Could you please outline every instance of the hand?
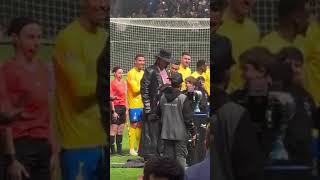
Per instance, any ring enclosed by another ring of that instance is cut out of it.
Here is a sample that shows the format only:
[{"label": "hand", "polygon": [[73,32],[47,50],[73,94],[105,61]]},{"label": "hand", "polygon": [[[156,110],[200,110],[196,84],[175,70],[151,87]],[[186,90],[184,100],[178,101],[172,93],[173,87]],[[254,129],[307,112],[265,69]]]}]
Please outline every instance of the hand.
[{"label": "hand", "polygon": [[25,168],[18,160],[14,160],[14,162],[13,160],[9,166],[8,165],[7,173],[8,179],[13,180],[21,180],[25,178],[30,178],[30,176],[26,169]]},{"label": "hand", "polygon": [[51,174],[55,174],[53,173],[58,169],[59,165],[59,153],[55,152],[57,153],[53,153],[51,156],[50,163],[50,170]]},{"label": "hand", "polygon": [[112,116],[114,120],[116,120],[120,117],[119,116],[115,111]]}]

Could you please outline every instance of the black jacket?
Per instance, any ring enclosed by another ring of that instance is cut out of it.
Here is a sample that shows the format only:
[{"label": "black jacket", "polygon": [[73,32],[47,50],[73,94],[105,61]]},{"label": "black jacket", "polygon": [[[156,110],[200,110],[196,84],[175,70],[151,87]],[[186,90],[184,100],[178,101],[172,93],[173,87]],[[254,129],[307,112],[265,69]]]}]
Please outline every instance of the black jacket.
[{"label": "black jacket", "polygon": [[180,90],[171,87],[167,87],[164,91],[162,96],[160,100],[160,104],[158,114],[161,118],[162,127],[161,136],[162,139],[175,140],[188,140],[189,136],[195,134],[193,122],[193,114],[191,101],[185,96],[187,95],[182,94]]},{"label": "black jacket", "polygon": [[241,106],[232,102],[227,94],[222,90],[213,87],[213,91],[215,95],[215,100],[210,102],[213,102],[214,113],[216,118],[213,122],[214,133],[213,158],[213,179],[226,180],[259,180],[263,178],[263,168],[264,170],[263,154],[260,148],[256,134],[252,123],[246,110]]},{"label": "black jacket", "polygon": [[163,82],[158,68],[157,65],[153,65],[145,69],[143,77],[141,80],[141,91],[142,99],[144,106],[144,113],[149,114],[155,114],[157,109],[161,94],[160,92],[160,88],[163,84]]},{"label": "black jacket", "polygon": [[285,141],[285,143],[288,149],[289,157],[294,163],[299,164],[312,165],[311,147],[310,143],[312,139],[312,128],[316,128],[317,123],[315,120],[317,119],[316,114],[316,106],[311,96],[303,87],[293,86],[288,87],[286,91],[290,93],[293,97],[295,101],[296,107],[296,111],[294,117],[290,120]]},{"label": "black jacket", "polygon": [[144,106],[144,111],[142,121],[141,139],[140,144],[140,148],[139,155],[147,159],[153,156],[157,156],[161,153],[163,148],[160,136],[161,130],[161,123],[159,117],[157,117],[157,111],[161,93],[161,88],[163,84],[162,78],[161,77],[157,65],[153,65],[145,69],[144,74],[141,80],[141,91],[142,99]]}]

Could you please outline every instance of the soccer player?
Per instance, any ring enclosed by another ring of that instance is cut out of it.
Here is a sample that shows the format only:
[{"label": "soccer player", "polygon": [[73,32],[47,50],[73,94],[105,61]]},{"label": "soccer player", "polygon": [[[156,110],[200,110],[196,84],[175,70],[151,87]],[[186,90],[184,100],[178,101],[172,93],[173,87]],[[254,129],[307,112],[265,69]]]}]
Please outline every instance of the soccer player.
[{"label": "soccer player", "polygon": [[142,78],[144,73],[143,68],[145,63],[145,59],[144,55],[138,53],[135,57],[135,64],[133,68],[128,72],[127,77],[127,83],[128,91],[127,93],[128,97],[129,115],[130,125],[129,134],[129,138],[130,154],[135,155],[136,157],[137,153],[135,150],[135,145],[139,145],[141,133],[142,121],[141,123],[142,118],[143,106],[140,89],[140,82]]},{"label": "soccer player", "polygon": [[172,74],[178,72],[180,64],[177,60],[176,62],[171,64],[170,73]]},{"label": "soccer player", "polygon": [[225,4],[224,0],[214,0],[210,2],[210,29],[211,33],[215,33],[219,28],[222,24],[223,23],[222,19],[224,11]]},{"label": "soccer player", "polygon": [[113,104],[111,105],[112,111],[112,118],[110,132],[111,153],[114,154],[115,152],[115,147],[114,145],[116,141],[117,149],[117,153],[122,156],[122,142],[123,136],[122,136],[128,114],[128,108],[127,104],[126,97],[127,86],[124,80],[122,80],[122,76],[123,70],[119,67],[118,66],[113,68],[112,72],[114,73],[114,79],[111,83],[110,88],[110,96],[115,98],[111,103]]},{"label": "soccer player", "polygon": [[271,32],[262,39],[261,45],[266,48],[273,53],[279,53],[281,49],[285,47],[294,46],[298,47],[302,45],[297,43],[301,42],[301,35],[305,34],[308,24],[308,16],[305,8],[306,0],[280,0],[278,9],[279,15],[279,25],[276,31]]},{"label": "soccer player", "polygon": [[228,89],[230,92],[236,89],[241,87],[243,85],[242,81],[240,77],[240,68],[238,63],[238,58],[242,52],[258,44],[259,40],[260,34],[259,30],[255,22],[252,21],[248,16],[251,9],[254,4],[255,0],[229,0],[229,4],[224,13],[223,20],[223,24],[219,28],[217,32],[220,34],[225,36],[229,38],[232,44],[232,52],[237,64],[231,68],[231,81]]},{"label": "soccer player", "polygon": [[191,76],[195,77],[193,78],[198,78],[200,76],[205,77],[205,74],[207,69],[207,65],[205,60],[199,60],[196,65],[196,71],[191,74]]},{"label": "soccer player", "polygon": [[[191,75],[191,68],[190,70],[189,66],[191,62],[191,55],[187,52],[183,52],[181,56],[181,61],[180,66],[178,72],[182,74],[183,80],[185,81],[186,78]],[[182,84],[181,91],[186,90],[186,86],[185,82],[183,82]]]},{"label": "soccer player", "polygon": [[8,36],[12,37],[15,52],[14,56],[5,62],[1,68],[1,75],[3,79],[6,93],[4,96],[8,97],[7,105],[13,108],[22,111],[17,115],[11,118],[12,122],[9,123],[6,130],[6,145],[8,150],[6,156],[7,170],[8,178],[13,179],[50,179],[53,166],[58,158],[58,148],[53,129],[53,119],[51,106],[53,94],[53,82],[49,67],[47,64],[41,62],[36,56],[40,49],[40,42],[42,33],[41,26],[35,21],[28,18],[21,17],[12,20],[8,29]]},{"label": "soccer player", "polygon": [[73,179],[77,177],[87,180],[96,179],[105,179],[108,177],[101,177],[105,170],[104,163],[105,146],[107,142],[105,131],[103,127],[108,125],[101,123],[101,118],[96,93],[97,71],[97,60],[106,42],[106,33],[103,27],[107,13],[108,0],[103,0],[99,1],[93,0],[81,0],[80,5],[80,17],[75,20],[59,33],[56,42],[56,46],[54,50],[54,57],[55,72],[57,83],[57,125],[62,148],[61,154],[62,174],[62,178],[66,180]]},{"label": "soccer player", "polygon": [[207,69],[204,76],[205,76],[205,82],[204,87],[210,97],[210,64],[209,66],[208,64]]},{"label": "soccer player", "polygon": [[314,98],[317,105],[318,107],[320,104],[320,93],[319,89],[320,81],[320,48],[319,44],[320,34],[320,14],[317,18],[312,21],[311,22],[307,32],[304,47],[305,62],[304,65],[304,77],[305,83],[307,90],[311,93]]}]

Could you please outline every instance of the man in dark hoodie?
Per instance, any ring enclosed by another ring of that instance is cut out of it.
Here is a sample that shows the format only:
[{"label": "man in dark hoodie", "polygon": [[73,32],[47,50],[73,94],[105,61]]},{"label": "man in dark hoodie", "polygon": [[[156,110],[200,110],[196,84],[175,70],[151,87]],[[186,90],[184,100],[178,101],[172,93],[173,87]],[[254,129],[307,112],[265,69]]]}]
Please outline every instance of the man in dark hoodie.
[{"label": "man in dark hoodie", "polygon": [[263,155],[260,149],[253,125],[245,108],[231,101],[230,97],[226,92],[230,79],[230,69],[235,62],[232,56],[232,50],[230,42],[227,38],[216,34],[214,34],[211,39],[211,55],[213,62],[211,63],[214,74],[212,81],[211,90],[214,95],[211,100],[213,106],[214,112],[213,124],[214,138],[212,150],[213,156],[212,164],[213,168],[212,179],[223,180],[259,180],[263,178]]},{"label": "man in dark hoodie", "polygon": [[160,99],[160,106],[158,114],[161,115],[162,128],[161,131],[161,138],[164,142],[164,156],[167,157],[178,160],[180,164],[184,167],[186,166],[187,148],[187,143],[190,136],[195,140],[195,134],[193,122],[193,115],[192,106],[186,95],[181,92],[181,85],[183,81],[182,75],[179,73],[174,73],[170,78],[171,82],[171,86],[166,87],[163,92],[163,94]]}]

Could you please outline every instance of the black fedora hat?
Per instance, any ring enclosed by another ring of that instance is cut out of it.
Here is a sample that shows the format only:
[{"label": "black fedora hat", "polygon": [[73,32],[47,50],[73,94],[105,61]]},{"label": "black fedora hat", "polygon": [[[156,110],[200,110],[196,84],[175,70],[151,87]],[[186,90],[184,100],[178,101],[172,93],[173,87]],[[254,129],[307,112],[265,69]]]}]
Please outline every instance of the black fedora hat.
[{"label": "black fedora hat", "polygon": [[157,58],[159,58],[166,61],[170,63],[175,63],[175,60],[173,59],[170,51],[164,49],[160,49],[160,52],[154,56]]}]

